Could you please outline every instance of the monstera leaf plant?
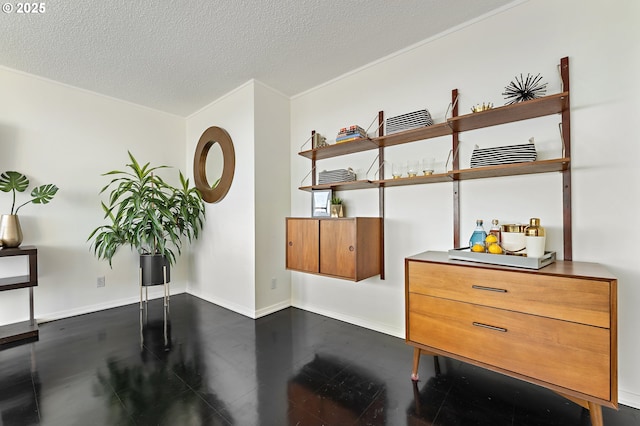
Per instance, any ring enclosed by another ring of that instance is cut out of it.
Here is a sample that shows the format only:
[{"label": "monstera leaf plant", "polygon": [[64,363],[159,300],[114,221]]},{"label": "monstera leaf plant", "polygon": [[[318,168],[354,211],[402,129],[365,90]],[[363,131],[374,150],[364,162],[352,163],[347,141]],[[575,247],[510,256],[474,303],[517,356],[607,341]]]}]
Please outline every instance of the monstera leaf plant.
[{"label": "monstera leaf plant", "polygon": [[[103,174],[114,178],[100,191],[101,195],[109,190],[108,203],[102,202],[104,218],[108,223],[93,230],[88,239],[92,241],[94,253],[99,259],[107,260],[111,266],[113,257],[121,246],[128,246],[136,251],[141,257],[141,265],[144,277],[143,255],[164,259],[164,266],[173,265],[177,255],[181,254],[182,245],[185,240],[190,242],[199,237],[205,218],[205,207],[200,192],[194,187],[190,187],[189,180],[179,171],[180,187],[173,187],[157,173],[169,166],[151,166],[149,162],[141,165],[129,151],[130,163],[126,164],[127,169],[111,171]],[[144,285],[155,285],[163,282],[152,282],[155,278],[143,278]],[[163,276],[153,271],[153,277]]]},{"label": "monstera leaf plant", "polygon": [[20,208],[30,203],[37,204],[46,204],[50,202],[58,190],[58,186],[51,184],[47,184],[39,186],[33,189],[31,193],[31,199],[21,204],[16,209],[16,192],[25,192],[30,183],[28,178],[21,173],[14,171],[8,171],[0,174],[0,190],[4,192],[12,192],[12,203],[10,213],[12,215],[17,215]]},{"label": "monstera leaf plant", "polygon": [[20,209],[28,204],[46,204],[50,202],[58,191],[58,187],[52,184],[41,185],[32,190],[30,199],[21,204],[16,207],[16,193],[26,191],[29,186],[29,179],[21,173],[14,171],[8,171],[0,174],[0,191],[7,192],[12,192],[12,201],[10,214],[4,214],[0,216],[0,247],[13,248],[20,246],[23,240],[23,236],[19,218],[17,214]]}]

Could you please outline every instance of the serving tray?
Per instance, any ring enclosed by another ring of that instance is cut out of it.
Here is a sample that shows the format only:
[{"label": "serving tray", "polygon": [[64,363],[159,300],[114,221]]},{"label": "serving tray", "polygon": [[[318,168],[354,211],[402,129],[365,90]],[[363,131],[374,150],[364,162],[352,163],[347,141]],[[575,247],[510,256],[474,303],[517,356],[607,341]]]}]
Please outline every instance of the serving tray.
[{"label": "serving tray", "polygon": [[552,251],[546,251],[543,257],[537,258],[515,255],[496,254],[472,252],[468,247],[461,249],[449,249],[448,254],[449,258],[452,259],[476,262],[515,267],[531,269],[540,269],[556,261],[556,253]]}]

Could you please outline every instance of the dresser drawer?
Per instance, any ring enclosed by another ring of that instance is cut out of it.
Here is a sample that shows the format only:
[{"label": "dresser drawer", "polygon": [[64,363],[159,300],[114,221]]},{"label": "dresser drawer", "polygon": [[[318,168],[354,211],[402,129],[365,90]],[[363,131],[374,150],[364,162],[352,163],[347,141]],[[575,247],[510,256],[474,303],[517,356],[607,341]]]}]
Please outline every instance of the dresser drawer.
[{"label": "dresser drawer", "polygon": [[606,400],[611,399],[610,372],[610,331],[602,328],[443,299],[416,294],[409,294],[407,341],[414,342],[522,375]]},{"label": "dresser drawer", "polygon": [[482,305],[607,328],[610,328],[610,282],[580,278],[545,275],[538,273],[518,272],[410,261],[408,265],[408,292]]}]

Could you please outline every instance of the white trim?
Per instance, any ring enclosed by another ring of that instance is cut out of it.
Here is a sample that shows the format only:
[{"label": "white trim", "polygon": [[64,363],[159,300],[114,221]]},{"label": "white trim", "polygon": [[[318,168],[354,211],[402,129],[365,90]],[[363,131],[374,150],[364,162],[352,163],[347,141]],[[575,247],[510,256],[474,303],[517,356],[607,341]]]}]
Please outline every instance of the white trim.
[{"label": "white trim", "polygon": [[640,410],[640,394],[624,391],[618,389],[619,395],[618,399],[620,404],[635,408]]},{"label": "white trim", "polygon": [[255,85],[259,85],[286,99],[290,101],[291,97],[277,89],[274,88],[259,80],[255,79],[253,79]]},{"label": "white trim", "polygon": [[287,308],[292,306],[289,301],[282,301],[284,302],[277,303],[273,305],[260,309],[255,312],[255,318],[257,319],[268,315]]},{"label": "white trim", "polygon": [[224,299],[207,297],[191,292],[186,292],[193,296],[227,309],[253,319],[256,319],[255,315],[255,311],[250,310],[246,307]]},{"label": "white trim", "polygon": [[329,318],[339,320],[345,322],[371,330],[403,339],[405,339],[405,332],[404,328],[400,329],[392,327],[387,324],[375,322],[365,319],[342,314],[328,310],[320,309],[315,307],[302,304],[294,304],[291,306],[310,312],[325,316]]},{"label": "white trim", "polygon": [[224,94],[201,108],[194,112],[189,115],[185,118],[187,121],[191,119],[195,116],[201,113],[205,110],[231,96],[248,86],[255,85],[256,79],[251,79],[246,82]]},{"label": "white trim", "polygon": [[[140,302],[139,295],[128,297],[129,298],[120,299],[107,303],[103,303],[91,305],[80,308],[50,313],[36,319],[36,323],[40,324],[61,319],[97,312],[118,307],[121,307],[132,304],[137,304]],[[150,291],[149,296],[149,300],[158,299],[162,298],[164,294],[153,295]],[[170,296],[186,293],[182,291],[179,293],[170,293]]]},{"label": "white trim", "polygon": [[422,46],[461,30],[467,27],[517,6],[530,0],[514,0],[514,1],[500,7],[456,26],[449,28],[435,35],[383,57],[341,75],[290,97],[291,101],[303,96],[320,89],[365,70],[373,67],[409,52]]},{"label": "white trim", "polygon": [[185,117],[180,115],[133,102],[107,95],[87,89],[82,88],[58,81],[12,68],[0,64],[0,70],[2,70],[42,81],[51,84],[57,85],[68,89],[72,89],[87,94],[100,97],[106,99],[142,109],[175,117],[185,119]]}]

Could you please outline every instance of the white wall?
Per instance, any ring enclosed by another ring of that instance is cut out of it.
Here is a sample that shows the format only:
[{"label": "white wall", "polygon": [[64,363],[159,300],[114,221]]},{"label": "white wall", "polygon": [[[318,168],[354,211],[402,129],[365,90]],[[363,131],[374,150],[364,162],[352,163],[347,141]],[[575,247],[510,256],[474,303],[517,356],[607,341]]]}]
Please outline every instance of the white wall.
[{"label": "white wall", "polygon": [[[640,7],[635,1],[617,1],[614,6],[600,2],[531,0],[416,46],[298,96],[292,100],[291,153],[292,216],[309,216],[309,194],[297,189],[302,178],[309,172],[311,163],[296,153],[313,128],[331,140],[342,126],[356,124],[367,127],[380,109],[389,117],[427,107],[437,122],[442,122],[454,88],[460,89],[459,112],[465,115],[475,103],[492,102],[502,106],[504,87],[519,73],[542,73],[550,94],[561,91],[557,65],[562,56],[570,57],[571,91],[574,260],[604,263],[619,279],[619,374],[620,402],[640,407],[640,342],[637,335],[640,270],[633,251],[640,237],[634,225],[640,205],[637,159],[640,150],[637,136],[627,121],[638,115],[640,62],[640,39],[637,24]],[[453,246],[451,183],[436,184],[386,189],[386,281],[375,277],[358,283],[292,272],[293,305],[404,338],[404,257],[426,250],[447,250]],[[498,219],[502,222],[526,222],[531,217],[540,217],[549,235],[548,248],[562,253],[561,175],[549,174],[461,182],[462,242],[471,234],[476,218]],[[557,128],[559,117],[549,117],[462,134],[461,167],[467,167],[474,144],[486,146],[522,143],[534,135],[540,158],[560,157],[561,144]],[[387,149],[385,155],[389,162],[432,156],[438,158],[441,172],[452,140],[446,137]],[[341,191],[349,216],[377,216],[376,190]],[[364,172],[377,154],[373,151],[319,162],[319,170],[348,167]]]},{"label": "white wall", "polygon": [[[24,237],[23,245],[37,245],[39,254],[39,286],[35,288],[35,314],[39,321],[68,316],[133,302],[139,298],[137,256],[125,249],[118,253],[110,270],[107,262],[99,261],[93,256],[87,238],[92,230],[102,223],[103,214],[98,193],[110,179],[100,174],[113,169],[122,169],[128,161],[127,150],[132,150],[139,160],[180,167],[184,164],[184,138],[185,126],[183,118],[134,105],[0,67],[0,171],[15,170],[27,175],[32,181],[27,193],[17,194],[25,202],[32,188],[47,183],[56,184],[60,189],[51,203],[46,205],[27,205],[19,211]],[[24,289],[0,293],[0,325],[28,319],[28,291]],[[185,259],[180,258],[172,276],[172,292],[184,292],[186,285]],[[0,277],[16,273],[12,268],[25,268],[26,264],[12,266],[12,262],[0,259]],[[0,213],[9,213],[11,193],[0,193]],[[97,276],[106,276],[106,287],[96,288]],[[152,288],[149,295],[154,297],[162,293],[160,288]],[[166,176],[177,182],[177,169]]]},{"label": "white wall", "polygon": [[[574,260],[602,262],[619,278],[619,381],[621,402],[640,407],[640,369],[634,365],[640,356],[640,344],[634,327],[639,321],[640,269],[633,255],[640,236],[634,225],[640,202],[636,160],[640,150],[636,135],[627,121],[638,115],[640,48],[637,20],[640,4],[632,0],[617,0],[614,7],[603,2],[530,0],[387,58],[292,99],[290,134],[276,135],[285,125],[286,103],[282,96],[257,82],[250,82],[185,119],[0,68],[0,171],[15,169],[29,175],[33,185],[56,183],[61,189],[49,206],[26,206],[21,212],[25,243],[39,246],[40,285],[35,291],[36,317],[43,321],[137,301],[137,257],[127,252],[117,254],[113,270],[93,257],[85,238],[101,222],[98,191],[106,182],[100,173],[124,166],[128,148],[141,160],[181,167],[192,177],[192,160],[198,138],[207,127],[215,124],[229,131],[236,148],[236,173],[230,192],[222,203],[207,206],[207,220],[202,238],[180,259],[173,273],[172,292],[187,291],[253,318],[287,304],[289,273],[284,272],[284,216],[310,216],[309,194],[297,189],[310,168],[310,161],[297,155],[312,129],[333,139],[340,127],[357,123],[368,127],[380,109],[390,116],[427,107],[437,121],[443,121],[452,88],[460,88],[460,111],[465,114],[473,104],[488,100],[501,105],[503,88],[519,73],[542,73],[552,94],[561,90],[555,66],[563,55],[571,57]],[[357,283],[291,272],[291,298],[297,306],[397,336],[404,336],[404,257],[425,250],[446,250],[452,246],[451,185],[441,184],[391,188],[386,191],[386,280],[373,278]],[[471,232],[475,218],[525,221],[532,216],[540,217],[549,234],[549,248],[561,252],[560,175],[551,174],[464,182],[461,187],[463,239]],[[554,158],[560,150],[555,117],[463,134],[462,164],[468,161],[473,145],[520,143],[535,135],[541,158]],[[435,156],[442,171],[451,142],[450,138],[441,138],[386,150],[388,162]],[[0,299],[0,325],[27,318],[27,291],[2,292]],[[342,192],[349,216],[377,216],[376,190]],[[352,166],[361,176],[375,159],[374,151],[321,162],[320,169]],[[0,276],[25,267],[24,263],[0,264]],[[282,190],[271,182],[289,181],[290,213]],[[0,212],[9,211],[10,194],[0,194]],[[290,143],[289,157],[279,159],[280,143]],[[96,277],[106,275],[106,288],[96,289]],[[261,214],[272,199],[279,205]],[[278,280],[278,289],[270,290],[272,276]],[[187,271],[193,271],[186,286]]]},{"label": "white wall", "polygon": [[[217,204],[207,204],[206,213],[207,218],[202,237],[193,247],[191,280],[187,288],[189,293],[250,317],[255,317],[255,237],[254,122],[254,82],[250,81],[187,118],[186,143],[186,156],[192,160],[196,145],[202,133],[211,126],[221,127],[228,132],[234,144],[236,169],[231,187],[225,198]],[[189,175],[193,175],[191,162]]]},{"label": "white wall", "polygon": [[290,213],[290,166],[288,160],[289,149],[290,103],[289,98],[263,84],[255,82],[255,190],[256,270],[256,316],[259,317],[286,307],[290,306],[291,296],[290,275],[285,268],[285,218]]},{"label": "white wall", "polygon": [[[225,128],[234,142],[236,158],[236,170],[230,191],[220,203],[207,205],[207,220],[202,239],[194,247],[193,263],[194,273],[188,287],[190,293],[253,318],[265,315],[290,305],[290,274],[285,270],[284,251],[285,230],[283,221],[290,211],[289,170],[288,158],[289,146],[289,98],[257,81],[251,81],[187,118],[187,156],[192,158],[199,138],[203,131],[213,125]],[[271,287],[275,278],[276,288]]]}]

